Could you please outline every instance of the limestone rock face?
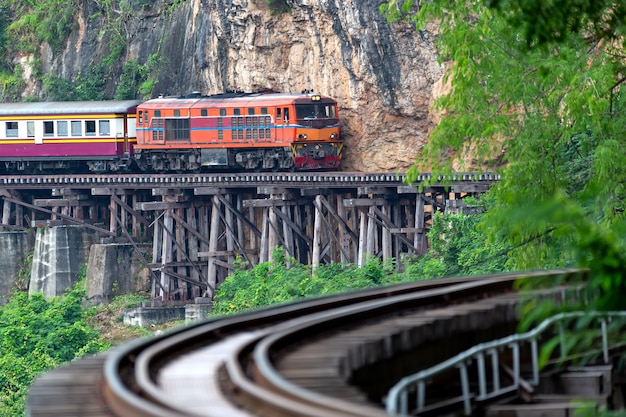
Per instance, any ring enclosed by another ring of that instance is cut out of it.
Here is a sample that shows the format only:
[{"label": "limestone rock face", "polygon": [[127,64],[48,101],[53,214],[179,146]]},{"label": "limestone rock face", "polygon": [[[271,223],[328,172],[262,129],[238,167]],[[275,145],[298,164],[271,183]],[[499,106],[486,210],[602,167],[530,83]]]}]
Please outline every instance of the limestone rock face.
[{"label": "limestone rock face", "polygon": [[[132,58],[142,65],[151,56],[161,57],[161,64],[153,94],[185,94],[195,90],[209,95],[227,90],[297,92],[307,89],[336,98],[339,102],[345,148],[344,170],[373,171],[403,171],[411,166],[434,125],[428,111],[433,99],[433,86],[442,78],[443,72],[433,43],[434,31],[418,32],[412,24],[404,23],[390,25],[380,13],[378,0],[286,0],[291,12],[279,14],[272,13],[265,0],[190,0],[182,2],[169,1],[135,2],[133,13],[124,17],[122,28],[126,38],[125,56],[115,64],[120,75],[125,61]],[[62,54],[53,54],[46,45],[41,46],[43,72],[73,80],[100,56],[107,56],[111,47],[111,38],[107,33],[107,16],[96,1],[83,0],[77,21],[79,26],[71,35]],[[120,77],[107,80],[107,89],[111,98]],[[27,90],[32,92],[37,81],[31,79]],[[117,11],[108,10],[109,24]]]}]

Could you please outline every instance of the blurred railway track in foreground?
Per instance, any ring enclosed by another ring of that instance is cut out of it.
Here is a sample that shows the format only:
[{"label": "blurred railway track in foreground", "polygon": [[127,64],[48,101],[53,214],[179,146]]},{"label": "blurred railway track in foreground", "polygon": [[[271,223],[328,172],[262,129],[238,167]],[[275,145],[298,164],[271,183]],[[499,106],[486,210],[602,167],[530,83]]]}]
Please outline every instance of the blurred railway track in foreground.
[{"label": "blurred railway track in foreground", "polygon": [[[384,402],[387,391],[402,377],[433,365],[477,344],[514,333],[518,322],[517,312],[520,296],[515,290],[514,281],[577,273],[577,271],[557,271],[434,280],[367,290],[308,300],[227,317],[218,318],[174,330],[164,335],[132,342],[97,356],[80,360],[41,376],[30,389],[27,403],[28,417],[51,416],[336,416],[386,416]],[[564,288],[552,288],[544,296],[563,297]],[[434,395],[445,396],[450,387],[443,386]]]}]

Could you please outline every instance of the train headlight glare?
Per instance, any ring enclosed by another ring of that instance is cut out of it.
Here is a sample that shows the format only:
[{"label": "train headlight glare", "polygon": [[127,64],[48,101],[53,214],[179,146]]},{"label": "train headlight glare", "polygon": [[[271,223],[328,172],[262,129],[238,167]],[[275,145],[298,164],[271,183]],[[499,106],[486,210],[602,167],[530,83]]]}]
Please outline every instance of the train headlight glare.
[{"label": "train headlight glare", "polygon": [[313,95],[311,97],[312,102],[313,101],[319,101],[321,100],[321,96],[317,94]]},{"label": "train headlight glare", "polygon": [[331,135],[330,133],[330,139],[334,139],[337,138],[337,134],[336,133],[332,133]]},{"label": "train headlight glare", "polygon": [[305,134],[299,134],[298,137],[300,139],[307,139],[307,135]]}]

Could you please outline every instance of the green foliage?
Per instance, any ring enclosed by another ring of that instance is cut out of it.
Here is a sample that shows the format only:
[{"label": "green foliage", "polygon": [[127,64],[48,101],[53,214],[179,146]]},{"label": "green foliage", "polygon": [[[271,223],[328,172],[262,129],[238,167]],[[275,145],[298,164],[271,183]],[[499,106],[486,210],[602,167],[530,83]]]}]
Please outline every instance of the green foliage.
[{"label": "green foliage", "polygon": [[[587,275],[570,278],[571,283],[584,282],[581,299],[561,306],[550,301],[531,299],[523,307],[523,327],[528,327],[559,311],[571,309],[622,310],[626,307],[626,256],[624,211],[626,207],[624,127],[626,123],[624,108],[624,31],[626,19],[626,3],[601,0],[567,0],[560,2],[536,0],[491,0],[487,2],[451,2],[443,0],[421,3],[418,11],[412,1],[394,0],[383,3],[381,10],[390,20],[409,19],[422,31],[428,21],[439,24],[438,46],[441,58],[449,67],[450,92],[437,100],[437,108],[444,116],[430,137],[428,146],[420,157],[425,163],[412,169],[409,176],[413,180],[420,170],[451,171],[452,158],[476,161],[470,168],[501,170],[503,180],[492,190],[494,201],[483,222],[489,241],[502,243],[510,249],[507,267],[517,270],[578,266],[587,270]],[[573,322],[564,350],[570,351],[589,342],[584,319]],[[554,340],[541,354],[544,361],[551,357],[558,341]],[[562,277],[549,285],[559,285]]]},{"label": "green foliage", "polygon": [[290,7],[285,0],[267,0],[267,3],[273,15],[274,14],[280,14],[288,12],[292,9]]},{"label": "green foliage", "polygon": [[54,52],[60,52],[64,46],[70,33],[75,27],[74,15],[77,5],[75,1],[55,0],[48,0],[39,2],[6,1],[5,4],[13,9],[16,17],[6,30],[17,40],[17,49],[33,51],[38,43],[47,42]]},{"label": "green foliage", "polygon": [[96,64],[92,63],[87,69],[85,74],[79,73],[73,81],[50,75],[43,77],[43,85],[48,94],[51,101],[84,101],[103,100],[106,98],[104,88],[106,80],[105,71],[105,66],[102,64]]},{"label": "green foliage", "polygon": [[138,94],[143,97],[149,97],[156,82],[156,74],[163,61],[158,55],[152,54],[144,65],[139,64],[135,59],[129,59],[126,63],[120,81],[116,90],[115,96],[115,100],[132,99],[136,98]]},{"label": "green foliage", "polygon": [[29,296],[24,292],[15,293],[6,305],[0,308],[0,415],[23,415],[24,402],[27,389],[37,375],[56,366],[86,354],[95,353],[110,346],[100,342],[96,331],[86,324],[87,312],[83,310],[82,303],[85,298],[84,284],[81,282],[62,297],[47,301],[40,293]]},{"label": "green foliage", "polygon": [[626,3],[609,0],[559,0],[558,2],[541,0],[488,0],[487,4],[503,13],[507,17],[507,21],[515,27],[521,29],[526,40],[529,45],[563,42],[567,39],[569,35],[585,31],[598,38],[618,38],[626,33]]}]

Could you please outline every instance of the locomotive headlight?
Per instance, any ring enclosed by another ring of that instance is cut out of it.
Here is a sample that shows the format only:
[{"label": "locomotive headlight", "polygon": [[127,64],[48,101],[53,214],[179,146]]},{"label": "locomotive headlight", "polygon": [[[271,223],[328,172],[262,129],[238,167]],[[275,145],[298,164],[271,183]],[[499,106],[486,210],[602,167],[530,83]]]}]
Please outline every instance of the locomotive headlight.
[{"label": "locomotive headlight", "polygon": [[307,135],[305,134],[299,134],[298,137],[298,139],[303,139],[301,140],[307,139]]},{"label": "locomotive headlight", "polygon": [[330,135],[330,139],[334,139],[337,138],[337,134],[335,133],[331,133]]},{"label": "locomotive headlight", "polygon": [[313,95],[311,97],[312,102],[313,101],[319,101],[321,100],[321,96],[317,94]]}]

